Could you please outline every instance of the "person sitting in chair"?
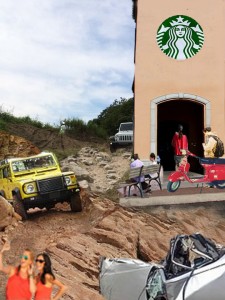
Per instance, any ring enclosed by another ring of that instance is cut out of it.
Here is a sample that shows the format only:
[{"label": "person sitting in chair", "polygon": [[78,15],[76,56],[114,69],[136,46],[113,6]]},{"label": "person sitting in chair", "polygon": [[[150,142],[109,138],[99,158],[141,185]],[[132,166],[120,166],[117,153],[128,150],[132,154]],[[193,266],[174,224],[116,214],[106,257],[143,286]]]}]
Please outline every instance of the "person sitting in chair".
[{"label": "person sitting in chair", "polygon": [[[132,157],[132,161],[130,165],[130,168],[135,168],[144,166],[143,165],[143,163],[139,158],[138,154],[134,154]],[[145,181],[145,177],[143,176],[142,175],[140,179],[142,188],[145,191],[147,191],[148,187],[148,185]],[[135,177],[135,178],[130,179],[125,182],[130,183],[134,182],[134,183],[139,181],[139,177]],[[126,197],[126,188],[128,187],[124,187],[124,197]],[[133,195],[137,195],[137,191],[136,186],[134,186],[135,190],[135,194]]]}]

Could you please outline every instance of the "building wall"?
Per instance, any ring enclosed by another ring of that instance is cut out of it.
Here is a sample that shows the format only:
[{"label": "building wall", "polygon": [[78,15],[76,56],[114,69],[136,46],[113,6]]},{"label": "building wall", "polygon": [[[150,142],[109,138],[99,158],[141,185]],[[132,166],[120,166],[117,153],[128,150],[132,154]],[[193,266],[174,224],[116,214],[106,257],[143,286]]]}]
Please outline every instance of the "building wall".
[{"label": "building wall", "polygon": [[[210,103],[210,109],[208,123],[204,125],[211,125],[213,129],[221,138],[225,143],[225,29],[225,2],[222,0],[210,1],[212,0],[195,0],[190,1],[178,0],[173,0],[169,1],[161,0],[156,1],[150,0],[138,0],[136,27],[135,72],[135,120],[134,143],[134,151],[137,152],[142,159],[148,158],[149,152],[155,149],[150,149],[151,141],[151,131],[157,131],[157,126],[151,128],[151,119],[154,115],[157,119],[157,109],[151,113],[151,104],[156,98],[171,94],[191,94],[206,100]],[[192,18],[200,24],[204,33],[204,43],[202,49],[194,56],[188,59],[182,60],[177,60],[169,57],[162,52],[157,44],[156,37],[158,29],[162,22],[168,18],[176,15],[184,15]]]}]

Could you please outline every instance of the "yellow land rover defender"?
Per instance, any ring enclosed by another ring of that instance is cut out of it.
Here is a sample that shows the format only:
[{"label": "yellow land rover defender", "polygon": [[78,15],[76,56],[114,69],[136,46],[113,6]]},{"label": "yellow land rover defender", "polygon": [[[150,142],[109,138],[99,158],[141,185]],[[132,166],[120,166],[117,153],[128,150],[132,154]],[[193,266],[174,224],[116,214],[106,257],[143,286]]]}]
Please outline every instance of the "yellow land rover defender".
[{"label": "yellow land rover defender", "polygon": [[0,192],[2,196],[11,201],[16,212],[21,215],[23,219],[28,219],[27,210],[30,208],[45,208],[50,209],[57,203],[66,201],[70,203],[71,210],[77,212],[82,210],[82,206],[80,196],[80,191],[75,174],[72,172],[62,172],[56,157],[52,152],[43,152],[37,155],[23,158],[10,158],[0,161]]}]

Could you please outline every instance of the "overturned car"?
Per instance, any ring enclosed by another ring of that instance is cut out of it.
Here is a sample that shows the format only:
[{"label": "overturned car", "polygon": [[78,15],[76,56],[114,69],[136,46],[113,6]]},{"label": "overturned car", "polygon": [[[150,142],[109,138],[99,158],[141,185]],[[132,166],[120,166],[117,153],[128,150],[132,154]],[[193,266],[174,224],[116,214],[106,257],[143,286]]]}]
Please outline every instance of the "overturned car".
[{"label": "overturned car", "polygon": [[129,300],[220,300],[224,299],[225,267],[225,248],[200,234],[196,233],[191,235],[178,235],[170,240],[170,248],[165,259],[159,263],[146,263],[139,260],[129,259],[113,259],[101,258],[100,263],[100,293],[108,300],[119,300],[117,299]]}]

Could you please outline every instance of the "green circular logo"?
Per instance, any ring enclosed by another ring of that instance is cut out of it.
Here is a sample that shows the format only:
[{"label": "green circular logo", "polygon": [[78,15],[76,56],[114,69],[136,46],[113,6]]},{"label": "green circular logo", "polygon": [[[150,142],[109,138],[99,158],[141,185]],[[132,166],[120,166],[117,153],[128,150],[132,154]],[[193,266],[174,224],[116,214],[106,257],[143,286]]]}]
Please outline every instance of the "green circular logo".
[{"label": "green circular logo", "polygon": [[158,45],[162,51],[168,56],[175,59],[180,60],[184,60],[190,58],[196,54],[202,48],[204,41],[204,36],[203,31],[200,25],[193,19],[187,16],[181,15],[177,15],[169,18],[164,21],[160,26],[157,32],[157,41]]}]

